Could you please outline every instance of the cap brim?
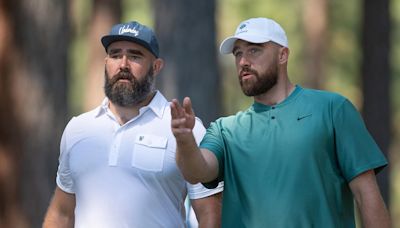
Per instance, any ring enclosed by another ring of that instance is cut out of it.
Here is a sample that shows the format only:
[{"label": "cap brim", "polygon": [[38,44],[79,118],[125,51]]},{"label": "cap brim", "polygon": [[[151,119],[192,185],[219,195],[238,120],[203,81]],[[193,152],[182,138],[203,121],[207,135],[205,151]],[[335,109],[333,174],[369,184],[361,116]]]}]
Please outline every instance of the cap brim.
[{"label": "cap brim", "polygon": [[128,41],[137,43],[144,47],[151,52],[154,56],[158,58],[158,55],[155,53],[153,51],[149,45],[149,44],[142,40],[134,37],[121,35],[106,35],[101,38],[101,42],[107,53],[107,49],[110,44],[117,41]]},{"label": "cap brim", "polygon": [[252,43],[264,43],[270,41],[271,39],[257,35],[246,33],[244,34],[237,34],[239,35],[229,37],[222,41],[221,45],[220,46],[220,53],[223,54],[230,54],[232,53],[234,44],[238,39],[246,41]]},{"label": "cap brim", "polygon": [[235,42],[238,39],[235,37],[229,37],[222,41],[222,42],[220,46],[220,53],[223,54],[228,54],[232,53],[233,46]]}]

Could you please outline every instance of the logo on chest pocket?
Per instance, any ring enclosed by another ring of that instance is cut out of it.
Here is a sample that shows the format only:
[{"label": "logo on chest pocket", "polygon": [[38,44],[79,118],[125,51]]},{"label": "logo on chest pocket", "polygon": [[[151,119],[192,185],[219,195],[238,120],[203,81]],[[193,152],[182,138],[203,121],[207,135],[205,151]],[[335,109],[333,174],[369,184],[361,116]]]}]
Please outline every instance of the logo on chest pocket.
[{"label": "logo on chest pocket", "polygon": [[157,172],[163,170],[164,160],[165,154],[167,146],[167,138],[159,136],[147,134],[138,134],[136,137],[132,154],[132,166],[146,171],[150,171]]}]

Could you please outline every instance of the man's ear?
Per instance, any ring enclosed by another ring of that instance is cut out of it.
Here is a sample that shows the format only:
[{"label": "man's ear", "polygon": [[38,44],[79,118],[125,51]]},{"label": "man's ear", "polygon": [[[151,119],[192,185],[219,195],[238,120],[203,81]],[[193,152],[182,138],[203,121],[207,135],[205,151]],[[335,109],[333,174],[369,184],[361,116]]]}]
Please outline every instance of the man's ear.
[{"label": "man's ear", "polygon": [[164,62],[161,58],[157,58],[153,63],[153,69],[154,75],[160,74],[159,73],[163,67],[164,66]]},{"label": "man's ear", "polygon": [[104,63],[107,64],[107,62],[109,59],[109,57],[108,52],[107,52],[104,58]]},{"label": "man's ear", "polygon": [[290,52],[288,48],[286,47],[281,47],[279,51],[279,63],[282,64],[286,63],[288,62],[289,52]]}]

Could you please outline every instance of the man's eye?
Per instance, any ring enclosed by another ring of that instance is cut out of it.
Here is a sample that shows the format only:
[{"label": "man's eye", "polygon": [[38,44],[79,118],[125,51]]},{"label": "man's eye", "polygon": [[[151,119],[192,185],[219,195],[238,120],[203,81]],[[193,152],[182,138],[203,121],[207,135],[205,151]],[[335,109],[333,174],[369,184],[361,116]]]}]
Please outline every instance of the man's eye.
[{"label": "man's eye", "polygon": [[118,59],[122,58],[122,55],[114,54],[112,54],[111,53],[110,58],[114,59]]},{"label": "man's eye", "polygon": [[252,54],[253,54],[257,52],[259,50],[255,48],[253,48],[248,51]]},{"label": "man's eye", "polygon": [[132,61],[133,60],[137,60],[141,58],[141,56],[137,55],[128,55],[127,58]]},{"label": "man's eye", "polygon": [[241,56],[242,54],[242,52],[238,51],[234,52],[233,55],[237,58]]}]

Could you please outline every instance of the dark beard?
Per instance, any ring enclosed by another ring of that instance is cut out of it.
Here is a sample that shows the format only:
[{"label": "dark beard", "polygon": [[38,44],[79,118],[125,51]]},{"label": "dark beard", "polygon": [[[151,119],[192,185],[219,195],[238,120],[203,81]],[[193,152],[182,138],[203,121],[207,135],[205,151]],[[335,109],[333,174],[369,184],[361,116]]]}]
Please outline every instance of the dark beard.
[{"label": "dark beard", "polygon": [[[153,86],[154,78],[153,73],[153,69],[151,66],[145,77],[141,81],[137,80],[135,76],[128,71],[122,71],[114,76],[110,79],[106,69],[105,72],[105,83],[104,88],[105,94],[111,102],[119,106],[124,107],[131,107],[135,106],[139,104],[147,98],[150,93],[154,90]],[[120,78],[131,81],[129,83],[125,82],[119,82]]]},{"label": "dark beard", "polygon": [[251,69],[244,69],[241,71],[246,71],[251,73],[255,76],[257,80],[254,82],[243,82],[241,78],[239,78],[239,80],[243,93],[247,96],[255,96],[260,95],[267,92],[268,91],[277,84],[278,74],[277,65],[274,65],[274,68],[268,71],[261,75],[256,71]]}]

